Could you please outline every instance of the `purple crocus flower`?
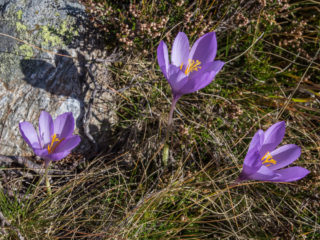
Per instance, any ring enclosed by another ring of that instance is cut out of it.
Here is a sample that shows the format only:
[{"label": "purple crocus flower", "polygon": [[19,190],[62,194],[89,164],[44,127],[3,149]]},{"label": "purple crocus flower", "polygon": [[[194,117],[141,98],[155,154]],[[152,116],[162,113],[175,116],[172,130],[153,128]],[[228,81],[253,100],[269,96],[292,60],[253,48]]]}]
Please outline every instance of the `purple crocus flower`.
[{"label": "purple crocus flower", "polygon": [[174,41],[171,54],[171,64],[169,61],[168,50],[166,45],[162,40],[160,43],[157,50],[158,63],[164,75],[168,81],[172,89],[173,97],[173,102],[176,102],[182,95],[194,92],[207,86],[214,78],[216,74],[220,71],[224,64],[222,61],[214,61],[217,50],[217,41],[215,32],[211,32],[204,35],[197,40],[189,52],[189,42],[187,37],[184,32],[179,32]]},{"label": "purple crocus flower", "polygon": [[49,113],[42,111],[39,118],[39,135],[31,123],[27,122],[20,122],[19,127],[20,131],[23,138],[27,143],[33,150],[35,154],[39,156],[45,160],[46,165],[51,161],[57,161],[62,159],[68,155],[74,147],[75,147],[79,144],[81,140],[78,135],[73,135],[75,125],[73,116],[71,112],[69,112],[59,115],[54,121]]},{"label": "purple crocus flower", "polygon": [[281,169],[281,168],[285,167],[295,161],[301,155],[301,149],[297,145],[289,144],[276,148],[279,145],[283,138],[285,133],[285,122],[281,121],[268,128],[265,132],[261,129],[256,132],[250,144],[249,149],[245,158],[242,171],[237,181],[250,180],[258,180],[276,182],[289,182],[298,180],[306,176],[310,172],[306,169],[298,166]]}]

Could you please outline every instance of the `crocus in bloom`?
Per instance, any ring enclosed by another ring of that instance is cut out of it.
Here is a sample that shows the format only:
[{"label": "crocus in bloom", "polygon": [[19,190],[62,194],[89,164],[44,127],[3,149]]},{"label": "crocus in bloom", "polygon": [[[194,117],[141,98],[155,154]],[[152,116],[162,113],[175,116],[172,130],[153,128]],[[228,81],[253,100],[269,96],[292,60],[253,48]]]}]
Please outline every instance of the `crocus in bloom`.
[{"label": "crocus in bloom", "polygon": [[25,121],[20,123],[19,127],[22,137],[33,150],[35,154],[39,156],[45,160],[46,165],[51,161],[57,161],[62,159],[68,155],[74,147],[75,147],[79,144],[81,140],[78,135],[73,135],[75,125],[73,116],[71,112],[69,112],[59,115],[54,121],[49,113],[42,111],[39,118],[39,135],[31,123]]},{"label": "crocus in bloom", "polygon": [[297,166],[287,168],[283,168],[295,161],[301,154],[301,150],[299,146],[293,144],[289,144],[276,148],[281,142],[285,133],[285,122],[281,121],[268,128],[265,132],[261,129],[256,132],[249,146],[249,149],[245,158],[242,171],[237,181],[250,180],[258,180],[276,182],[289,182],[298,180],[306,176],[309,172],[307,169]]},{"label": "crocus in bloom", "polygon": [[157,52],[158,63],[165,77],[168,81],[172,89],[173,97],[173,102],[176,102],[182,95],[194,92],[207,86],[214,78],[216,74],[220,71],[224,64],[224,62],[218,60],[214,61],[217,50],[217,41],[215,32],[211,32],[204,35],[197,40],[192,47],[190,51],[189,46],[189,42],[187,37],[184,32],[179,32],[174,41],[171,53],[171,63],[169,62],[168,49],[164,41],[161,41],[158,47]]}]

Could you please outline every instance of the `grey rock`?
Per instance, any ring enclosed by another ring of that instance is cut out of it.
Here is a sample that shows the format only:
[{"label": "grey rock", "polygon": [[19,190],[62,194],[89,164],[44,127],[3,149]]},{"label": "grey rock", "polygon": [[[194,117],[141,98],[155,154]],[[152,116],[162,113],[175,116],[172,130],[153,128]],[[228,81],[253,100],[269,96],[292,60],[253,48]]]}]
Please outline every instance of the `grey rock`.
[{"label": "grey rock", "polygon": [[[21,137],[18,126],[20,121],[31,121],[36,127],[41,110],[49,112],[54,118],[64,112],[71,111],[77,121],[77,133],[81,127],[81,120],[84,114],[86,102],[90,97],[90,85],[83,83],[83,75],[81,71],[79,59],[84,58],[79,51],[78,47],[79,35],[85,30],[77,24],[79,17],[85,18],[85,7],[74,1],[60,0],[0,0],[0,33],[9,35],[17,40],[0,34],[0,137],[1,141],[0,148],[0,155],[28,155],[32,153]],[[90,146],[83,136],[82,144],[79,149],[85,152]],[[96,118],[89,122],[97,129],[101,129]],[[102,112],[96,114],[97,118],[108,117],[109,113]],[[111,96],[101,95],[100,97],[110,100]],[[49,51],[40,50],[45,49]]]}]

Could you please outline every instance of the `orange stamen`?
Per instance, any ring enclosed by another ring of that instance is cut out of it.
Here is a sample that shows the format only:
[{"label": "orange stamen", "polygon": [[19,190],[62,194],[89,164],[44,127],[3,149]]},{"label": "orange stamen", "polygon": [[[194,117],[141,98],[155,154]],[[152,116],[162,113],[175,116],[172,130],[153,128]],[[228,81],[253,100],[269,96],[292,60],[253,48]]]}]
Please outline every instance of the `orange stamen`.
[{"label": "orange stamen", "polygon": [[55,136],[57,135],[55,133],[52,137],[51,143],[47,146],[48,153],[51,154],[60,144],[64,139],[63,137],[61,140]]},{"label": "orange stamen", "polygon": [[202,68],[201,67],[200,65],[202,63],[198,60],[195,61],[190,59],[189,58],[187,67],[185,71],[185,75],[187,75],[193,71],[197,71]]},{"label": "orange stamen", "polygon": [[[271,156],[270,152],[267,152],[261,159],[262,162],[263,160],[262,164],[269,163],[276,164],[277,162],[277,161],[273,159],[272,154]],[[268,164],[266,165],[267,167],[271,165],[272,164]]]},{"label": "orange stamen", "polygon": [[[195,61],[190,59],[189,58],[188,63],[185,70],[185,75],[187,75],[192,72],[195,71],[199,71],[197,70],[201,69],[201,62],[198,60]],[[183,62],[180,66],[180,70],[182,70],[183,66]]]}]

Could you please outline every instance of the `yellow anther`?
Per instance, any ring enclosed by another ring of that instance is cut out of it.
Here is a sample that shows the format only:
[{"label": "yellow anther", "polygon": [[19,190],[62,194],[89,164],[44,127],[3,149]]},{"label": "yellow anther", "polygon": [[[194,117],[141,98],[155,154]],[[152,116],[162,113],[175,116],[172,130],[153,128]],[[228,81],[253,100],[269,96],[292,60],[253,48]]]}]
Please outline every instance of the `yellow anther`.
[{"label": "yellow anther", "polygon": [[[47,146],[48,153],[51,154],[60,144],[64,139],[63,137],[61,140],[55,136],[57,135],[55,133],[52,137],[51,143]],[[57,142],[56,144],[54,143]]]},{"label": "yellow anther", "polygon": [[[269,163],[276,164],[277,162],[277,161],[273,159],[273,158],[269,152],[267,152],[261,159],[262,162],[263,160],[262,164]],[[266,165],[267,167],[271,165],[269,164]]]},{"label": "yellow anther", "polygon": [[190,59],[189,58],[187,67],[185,71],[185,75],[187,75],[193,71],[197,71],[202,68],[200,67],[202,66],[198,66],[202,63],[198,60],[195,61]]},{"label": "yellow anther", "polygon": [[[188,61],[188,65],[186,67],[185,71],[185,75],[187,75],[193,71],[197,71],[202,68],[201,67],[200,65],[202,63],[198,60],[195,61],[190,59]],[[183,62],[180,66],[180,70],[182,70],[183,66]]]}]

